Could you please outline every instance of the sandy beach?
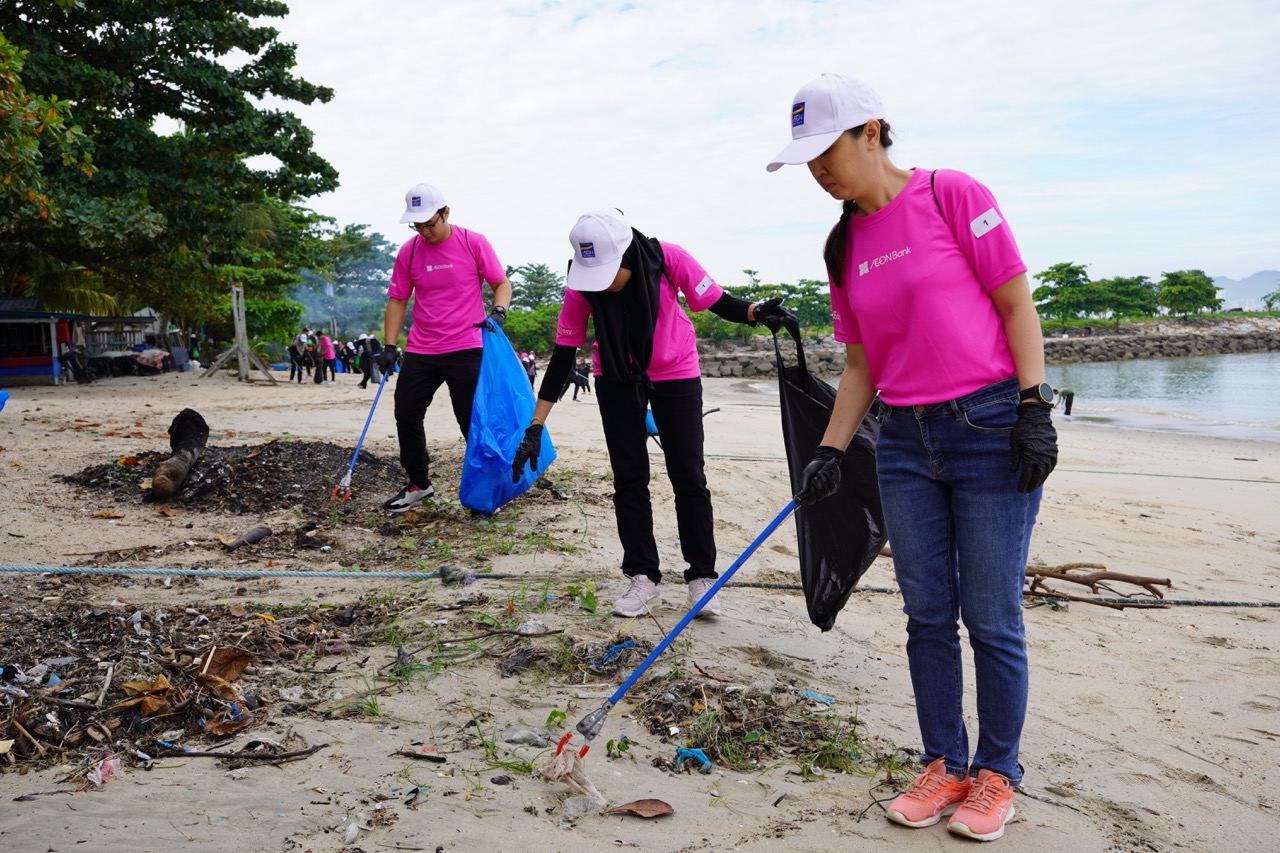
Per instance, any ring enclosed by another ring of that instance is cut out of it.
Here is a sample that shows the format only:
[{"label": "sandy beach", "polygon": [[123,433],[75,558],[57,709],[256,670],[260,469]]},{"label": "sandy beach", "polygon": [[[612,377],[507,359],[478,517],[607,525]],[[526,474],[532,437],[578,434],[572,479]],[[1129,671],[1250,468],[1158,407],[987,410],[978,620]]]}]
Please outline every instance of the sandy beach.
[{"label": "sandy beach", "polygon": [[[681,672],[700,682],[701,713],[723,710],[734,695],[784,695],[792,712],[827,717],[835,733],[854,725],[867,750],[860,771],[801,772],[801,756],[781,756],[753,770],[673,771],[674,750],[698,720],[677,715],[656,734],[638,688],[613,711],[586,762],[587,772],[612,805],[658,797],[675,811],[660,818],[565,814],[569,788],[507,769],[496,760],[537,760],[541,747],[505,742],[520,728],[553,737],[599,706],[630,668],[611,673],[518,669],[505,678],[496,655],[440,665],[376,695],[376,713],[321,714],[322,706],[371,687],[397,645],[361,641],[356,618],[352,652],[299,660],[256,660],[240,681],[258,683],[270,714],[229,738],[189,740],[193,748],[234,750],[264,738],[295,748],[328,744],[302,761],[231,769],[209,757],[167,757],[145,769],[131,756],[100,788],[73,780],[75,765],[31,769],[0,756],[0,850],[223,851],[255,850],[682,851],[943,850],[972,846],[938,826],[913,831],[888,823],[874,801],[894,794],[884,775],[919,745],[890,560],[881,558],[826,635],[809,623],[800,591],[730,585],[720,618],[696,620],[650,672]],[[304,440],[353,449],[373,395],[345,375],[333,386],[245,383],[224,372],[202,381],[190,373],[106,380],[87,386],[14,388],[0,419],[0,565],[204,567],[244,573],[230,578],[6,575],[0,603],[8,619],[34,619],[74,649],[71,615],[126,606],[177,613],[240,606],[250,621],[268,605],[321,604],[379,614],[403,595],[400,626],[451,638],[530,618],[585,643],[606,644],[619,633],[651,647],[687,610],[683,584],[668,582],[654,620],[609,618],[606,605],[623,587],[595,397],[561,401],[547,422],[560,456],[548,475],[555,489],[535,489],[488,520],[464,517],[455,504],[461,443],[443,388],[426,417],[439,505],[389,535],[376,508],[401,482],[358,478],[349,507],[325,515],[330,487],[343,470],[304,465],[297,472],[298,494],[251,514],[175,503],[176,512],[60,479],[94,465],[169,448],[163,432],[182,407],[198,409],[212,429],[210,447]],[[1029,561],[1050,567],[1082,562],[1171,581],[1168,609],[1119,611],[1083,604],[1025,609],[1032,679],[1016,817],[991,849],[1083,851],[1270,850],[1280,827],[1280,716],[1280,460],[1276,444],[1126,430],[1057,418],[1062,458],[1047,484]],[[722,570],[789,499],[776,397],[738,379],[705,380],[708,467]],[[434,569],[445,561],[480,573],[470,586],[363,578],[263,578],[255,570]],[[795,528],[789,521],[736,573],[736,582],[798,583]],[[672,580],[680,580],[675,519],[657,445],[652,450],[658,543]],[[389,387],[374,415],[364,450],[391,464],[397,456]],[[480,553],[445,552],[441,541],[467,524],[505,539]],[[275,535],[231,552],[220,543],[261,523]],[[574,605],[571,587],[594,583],[601,606],[594,614]],[[328,548],[303,548],[294,532],[310,519]],[[155,673],[131,670],[127,654],[115,661],[117,681]],[[625,734],[631,748],[611,761],[604,744]],[[446,756],[442,764],[400,756],[426,748]],[[794,699],[805,690],[836,700],[834,706]]]}]

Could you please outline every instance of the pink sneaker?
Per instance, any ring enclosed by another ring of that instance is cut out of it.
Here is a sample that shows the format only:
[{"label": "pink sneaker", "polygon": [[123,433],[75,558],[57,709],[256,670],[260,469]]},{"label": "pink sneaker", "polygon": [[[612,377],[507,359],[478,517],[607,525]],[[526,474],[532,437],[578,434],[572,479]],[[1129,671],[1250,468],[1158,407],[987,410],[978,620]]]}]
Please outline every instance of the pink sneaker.
[{"label": "pink sneaker", "polygon": [[962,780],[956,780],[948,777],[942,757],[929,764],[915,779],[907,790],[892,801],[887,810],[888,819],[903,826],[918,828],[934,825],[944,816],[956,811],[969,794],[972,781],[967,777]]},{"label": "pink sneaker", "polygon": [[998,773],[983,768],[974,781],[967,797],[959,809],[955,811],[948,824],[949,832],[982,841],[991,841],[1002,837],[1005,825],[1016,813],[1013,803],[1013,787],[1009,779]]}]

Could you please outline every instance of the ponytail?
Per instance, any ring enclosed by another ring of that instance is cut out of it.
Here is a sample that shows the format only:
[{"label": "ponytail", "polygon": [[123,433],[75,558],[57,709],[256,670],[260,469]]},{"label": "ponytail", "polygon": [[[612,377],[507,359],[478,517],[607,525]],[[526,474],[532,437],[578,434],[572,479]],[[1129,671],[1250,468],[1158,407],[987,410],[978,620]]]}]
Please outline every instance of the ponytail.
[{"label": "ponytail", "polygon": [[[823,251],[823,257],[830,282],[837,287],[843,287],[843,278],[847,253],[849,220],[857,207],[856,200],[845,200],[842,204],[842,210],[839,220],[828,235]],[[892,146],[889,123],[879,119],[879,141],[882,148],[886,149]],[[865,124],[847,131],[856,138],[861,137]]]},{"label": "ponytail", "polygon": [[843,287],[843,273],[845,265],[849,219],[856,208],[856,200],[847,200],[842,203],[842,212],[838,221],[829,234],[824,247],[823,256],[830,282],[837,287]]}]

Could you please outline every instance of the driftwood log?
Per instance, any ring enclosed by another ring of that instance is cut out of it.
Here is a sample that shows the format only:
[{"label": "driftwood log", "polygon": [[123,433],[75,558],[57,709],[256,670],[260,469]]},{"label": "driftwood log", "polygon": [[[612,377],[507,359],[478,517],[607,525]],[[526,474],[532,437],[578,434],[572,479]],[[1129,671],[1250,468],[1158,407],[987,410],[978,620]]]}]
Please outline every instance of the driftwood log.
[{"label": "driftwood log", "polygon": [[169,433],[172,456],[157,465],[152,477],[152,493],[155,500],[166,501],[175,497],[186,479],[192,465],[199,457],[208,442],[209,428],[203,417],[196,411],[188,408],[181,411],[174,419],[169,428]]}]

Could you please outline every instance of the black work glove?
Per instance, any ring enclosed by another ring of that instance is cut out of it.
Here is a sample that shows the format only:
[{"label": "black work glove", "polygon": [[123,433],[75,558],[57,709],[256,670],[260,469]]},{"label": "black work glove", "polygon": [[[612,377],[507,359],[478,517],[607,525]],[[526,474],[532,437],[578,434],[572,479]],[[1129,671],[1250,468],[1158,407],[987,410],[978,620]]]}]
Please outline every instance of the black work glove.
[{"label": "black work glove", "polygon": [[1017,406],[1017,420],[1010,435],[1010,470],[1019,472],[1017,488],[1019,492],[1031,492],[1043,484],[1056,465],[1058,454],[1056,431],[1051,420],[1052,406],[1043,403],[1027,402]]},{"label": "black work glove", "polygon": [[543,426],[540,422],[527,427],[523,438],[517,448],[512,465],[512,482],[518,482],[523,474],[527,463],[531,471],[535,470],[540,455]]},{"label": "black work glove", "polygon": [[380,353],[375,357],[375,361],[380,371],[386,373],[391,371],[397,360],[398,353],[397,348],[394,344],[386,344]]},{"label": "black work glove", "polygon": [[504,324],[508,311],[508,309],[502,306],[495,305],[484,319],[472,325],[477,328],[490,327],[491,322],[500,327]]},{"label": "black work glove", "polygon": [[798,323],[796,316],[786,308],[782,306],[782,297],[774,297],[756,304],[755,320],[775,334],[787,323]]},{"label": "black work glove", "polygon": [[806,505],[812,505],[834,494],[839,490],[841,482],[841,463],[845,452],[826,445],[819,445],[811,462],[805,468],[801,475],[799,489],[795,496],[796,502]]}]

